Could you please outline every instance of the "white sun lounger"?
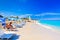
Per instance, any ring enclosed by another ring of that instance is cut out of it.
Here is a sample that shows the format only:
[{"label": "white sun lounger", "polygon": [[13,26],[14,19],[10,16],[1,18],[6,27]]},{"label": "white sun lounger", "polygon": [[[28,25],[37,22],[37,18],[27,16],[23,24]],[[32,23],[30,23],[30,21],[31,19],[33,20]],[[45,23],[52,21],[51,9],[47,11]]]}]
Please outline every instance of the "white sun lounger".
[{"label": "white sun lounger", "polygon": [[13,37],[15,33],[13,31],[12,33],[10,32],[7,33],[2,30],[0,30],[0,40],[6,40],[4,39],[9,40],[11,37],[12,39],[12,35]]},{"label": "white sun lounger", "polygon": [[0,39],[2,40],[6,40],[4,39],[8,40],[12,38],[13,34],[4,34],[0,36]]},{"label": "white sun lounger", "polygon": [[14,23],[16,24],[14,24],[12,25],[20,28],[24,25],[25,25],[25,22],[23,22],[19,24]]}]

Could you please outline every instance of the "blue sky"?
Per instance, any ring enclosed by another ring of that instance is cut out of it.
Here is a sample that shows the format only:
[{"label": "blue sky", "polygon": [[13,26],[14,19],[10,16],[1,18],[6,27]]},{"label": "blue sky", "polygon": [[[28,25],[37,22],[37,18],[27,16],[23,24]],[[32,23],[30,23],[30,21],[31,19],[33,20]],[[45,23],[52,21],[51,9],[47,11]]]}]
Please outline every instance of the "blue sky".
[{"label": "blue sky", "polygon": [[33,15],[37,14],[48,13],[46,12],[54,14],[56,13],[60,14],[60,0],[0,0],[0,13],[5,15],[9,14],[7,15],[15,15],[28,14],[33,14]]}]

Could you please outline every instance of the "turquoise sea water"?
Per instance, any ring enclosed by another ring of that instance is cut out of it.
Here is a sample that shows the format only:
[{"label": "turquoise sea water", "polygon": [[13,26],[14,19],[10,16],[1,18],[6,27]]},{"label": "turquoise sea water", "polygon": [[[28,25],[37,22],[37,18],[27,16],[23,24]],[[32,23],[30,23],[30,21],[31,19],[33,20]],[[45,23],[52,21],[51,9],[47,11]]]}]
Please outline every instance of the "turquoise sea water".
[{"label": "turquoise sea water", "polygon": [[54,26],[56,30],[57,29],[60,29],[60,20],[40,20],[39,22],[46,25]]}]

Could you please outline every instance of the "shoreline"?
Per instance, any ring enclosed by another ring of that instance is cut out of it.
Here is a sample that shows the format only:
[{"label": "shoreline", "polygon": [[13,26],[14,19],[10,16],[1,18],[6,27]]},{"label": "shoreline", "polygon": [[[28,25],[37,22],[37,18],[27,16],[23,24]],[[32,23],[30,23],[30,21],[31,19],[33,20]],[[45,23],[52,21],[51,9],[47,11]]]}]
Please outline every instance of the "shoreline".
[{"label": "shoreline", "polygon": [[36,23],[36,24],[40,25],[45,28],[56,32],[60,33],[60,30],[54,28],[54,26],[46,25],[43,24],[38,22],[37,20]]}]

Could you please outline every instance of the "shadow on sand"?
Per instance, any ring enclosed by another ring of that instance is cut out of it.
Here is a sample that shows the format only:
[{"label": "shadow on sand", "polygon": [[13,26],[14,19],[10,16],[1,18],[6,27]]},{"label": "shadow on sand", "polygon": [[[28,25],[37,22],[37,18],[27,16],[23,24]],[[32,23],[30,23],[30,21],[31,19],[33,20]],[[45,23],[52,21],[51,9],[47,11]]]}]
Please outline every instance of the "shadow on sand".
[{"label": "shadow on sand", "polygon": [[16,35],[16,33],[12,38],[11,40],[15,40],[19,39],[20,35]]}]

